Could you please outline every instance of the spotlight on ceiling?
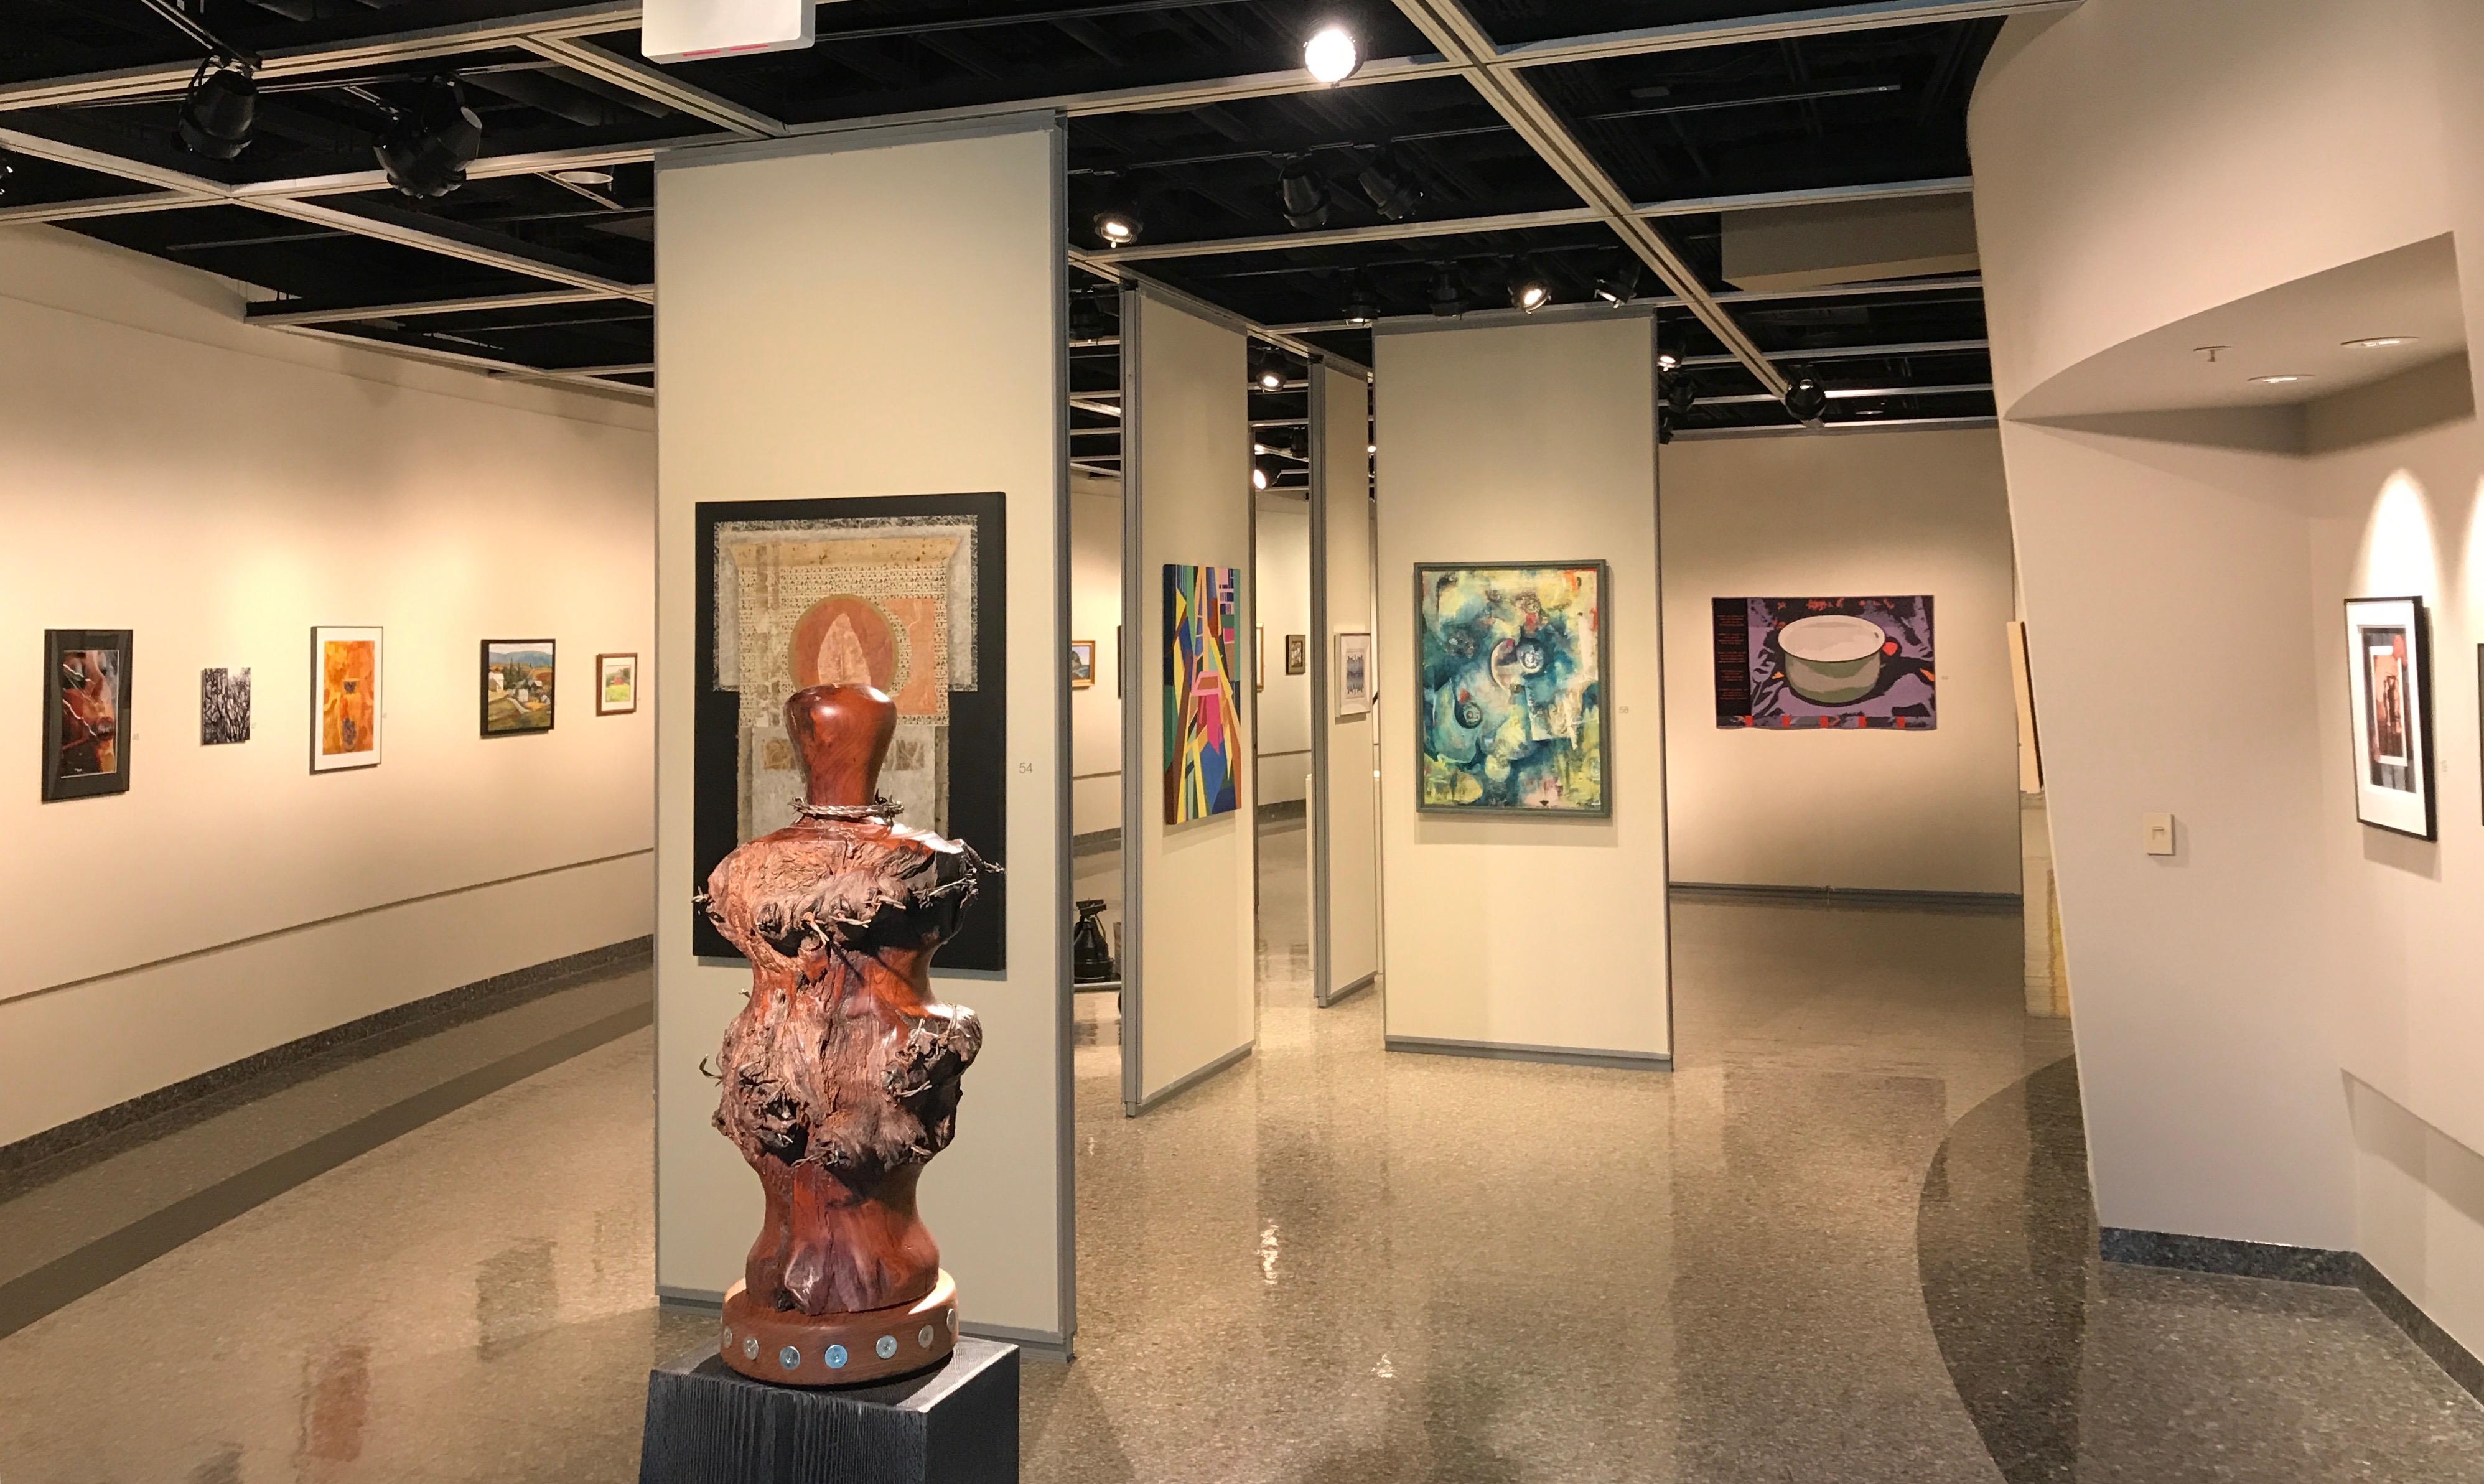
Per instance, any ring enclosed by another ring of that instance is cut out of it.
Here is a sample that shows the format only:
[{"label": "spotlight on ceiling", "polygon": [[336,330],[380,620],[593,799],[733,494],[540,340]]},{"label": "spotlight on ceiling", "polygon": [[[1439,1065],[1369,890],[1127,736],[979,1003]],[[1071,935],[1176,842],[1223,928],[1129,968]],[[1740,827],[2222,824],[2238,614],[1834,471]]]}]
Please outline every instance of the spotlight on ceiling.
[{"label": "spotlight on ceiling", "polygon": [[1440,317],[1454,317],[1462,314],[1466,307],[1465,291],[1457,267],[1452,263],[1436,264],[1429,291],[1429,303],[1433,314]]},{"label": "spotlight on ceiling", "polygon": [[8,190],[10,180],[14,173],[14,167],[5,160],[0,160],[0,198],[5,198]]},{"label": "spotlight on ceiling", "polygon": [[1826,391],[1813,378],[1806,375],[1794,382],[1785,393],[1783,400],[1787,411],[1801,423],[1817,425],[1824,415],[1829,399]]},{"label": "spotlight on ceiling", "polygon": [[1688,375],[1674,370],[1660,374],[1661,391],[1665,406],[1677,416],[1688,416],[1695,406],[1698,398],[1698,389],[1694,381]]},{"label": "spotlight on ceiling", "polygon": [[209,59],[202,64],[189,86],[177,112],[176,130],[185,148],[193,153],[219,160],[230,160],[239,156],[252,141],[258,90],[249,72],[236,64]]},{"label": "spotlight on ceiling", "polygon": [[1510,301],[1512,308],[1529,315],[1552,302],[1553,290],[1551,279],[1529,260],[1522,257],[1511,277]]},{"label": "spotlight on ceiling", "polygon": [[1332,85],[1341,82],[1353,74],[1360,66],[1359,48],[1352,35],[1339,25],[1329,25],[1312,36],[1304,47],[1305,66],[1316,81]]},{"label": "spotlight on ceiling", "polygon": [[1389,151],[1383,149],[1363,166],[1357,176],[1357,184],[1380,215],[1390,222],[1403,221],[1413,215],[1422,202],[1422,193]]},{"label": "spotlight on ceiling", "polygon": [[1144,234],[1145,223],[1136,196],[1117,181],[1108,181],[1104,200],[1092,219],[1095,237],[1108,247],[1118,247],[1137,241]]},{"label": "spotlight on ceiling", "polygon": [[1261,358],[1254,374],[1254,383],[1258,390],[1269,391],[1282,391],[1286,382],[1286,372],[1282,363],[1273,352]]},{"label": "spotlight on ceiling", "polygon": [[1664,370],[1671,370],[1679,366],[1680,361],[1678,357],[1669,352],[1660,352],[1657,359],[1660,369]]},{"label": "spotlight on ceiling", "polygon": [[1265,491],[1270,485],[1270,475],[1264,463],[1255,461],[1252,472],[1252,484],[1255,491]]},{"label": "spotlight on ceiling", "polygon": [[464,104],[458,84],[446,76],[426,82],[422,98],[412,108],[399,110],[374,148],[388,180],[402,193],[418,199],[443,197],[465,184],[468,165],[479,154],[482,141],[482,121],[474,111]]},{"label": "spotlight on ceiling", "polygon": [[1594,296],[1609,307],[1619,309],[1635,298],[1642,264],[1636,257],[1625,256],[1611,272],[1599,278],[1593,286]]},{"label": "spotlight on ceiling", "polygon": [[1094,295],[1079,293],[1070,295],[1068,310],[1068,335],[1072,340],[1091,340],[1102,338],[1111,333],[1111,324],[1103,307]]},{"label": "spotlight on ceiling", "polygon": [[1284,220],[1293,230],[1308,231],[1326,226],[1329,218],[1330,193],[1326,179],[1306,155],[1296,155],[1284,161],[1280,183],[1280,194]]},{"label": "spotlight on ceiling", "polygon": [[1380,307],[1376,292],[1367,275],[1359,270],[1349,279],[1343,310],[1343,317],[1352,326],[1369,326],[1380,316]]}]

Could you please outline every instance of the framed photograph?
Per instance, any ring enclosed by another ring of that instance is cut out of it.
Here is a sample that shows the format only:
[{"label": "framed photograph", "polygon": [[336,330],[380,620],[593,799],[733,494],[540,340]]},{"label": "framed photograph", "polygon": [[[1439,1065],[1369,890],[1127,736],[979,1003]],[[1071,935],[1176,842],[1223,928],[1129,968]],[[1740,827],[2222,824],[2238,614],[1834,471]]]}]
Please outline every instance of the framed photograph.
[{"label": "framed photograph", "polygon": [[1718,598],[1711,599],[1716,724],[1719,728],[1783,731],[1831,729],[1935,730],[1936,691],[1931,596]]},{"label": "framed photograph", "polygon": [[1308,666],[1308,636],[1303,634],[1287,634],[1283,636],[1284,652],[1284,673],[1290,676],[1306,674]]},{"label": "framed photograph", "polygon": [[1094,682],[1095,643],[1092,640],[1071,640],[1069,646],[1069,683],[1072,689],[1093,688]]},{"label": "framed photograph", "polygon": [[636,711],[638,658],[635,653],[608,653],[596,656],[598,681],[596,710],[598,715],[625,715]]},{"label": "framed photograph", "polygon": [[1372,658],[1372,636],[1367,632],[1336,634],[1336,679],[1337,715],[1340,719],[1364,715],[1372,710],[1375,695]]},{"label": "framed photograph", "polygon": [[550,732],[554,724],[555,668],[555,641],[548,639],[481,640],[480,703],[480,734],[486,738]]},{"label": "framed photograph", "polygon": [[1610,817],[1610,791],[1606,753],[1606,713],[1601,679],[1606,668],[1608,567],[1602,560],[1498,565],[1419,564],[1416,567],[1417,630],[1420,650],[1416,739],[1418,812],[1463,815],[1506,814]]},{"label": "framed photograph", "polygon": [[311,771],[318,772],[374,767],[382,761],[384,632],[378,627],[319,626],[312,629],[312,691],[317,703],[313,717]]},{"label": "framed photograph", "polygon": [[2436,838],[2426,613],[2419,598],[2352,599],[2345,603],[2358,819],[2366,824],[2428,840]]},{"label": "framed photograph", "polygon": [[44,802],[125,793],[129,786],[130,758],[128,730],[131,697],[132,631],[46,630],[45,634],[46,693],[40,797]]},{"label": "framed photograph", "polygon": [[250,741],[252,717],[252,673],[249,667],[230,668],[204,668],[201,673],[201,745],[240,744]]},{"label": "framed photograph", "polygon": [[1237,808],[1236,768],[1247,754],[1241,744],[1236,660],[1239,568],[1167,564],[1163,568],[1163,767],[1164,823],[1176,824],[1231,812]]}]

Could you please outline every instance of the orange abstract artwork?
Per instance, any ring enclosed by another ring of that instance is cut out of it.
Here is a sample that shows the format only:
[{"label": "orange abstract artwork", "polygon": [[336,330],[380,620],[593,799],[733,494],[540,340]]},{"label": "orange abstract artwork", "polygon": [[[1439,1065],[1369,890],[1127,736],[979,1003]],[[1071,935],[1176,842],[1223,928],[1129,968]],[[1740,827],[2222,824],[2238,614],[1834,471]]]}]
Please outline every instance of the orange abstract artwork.
[{"label": "orange abstract artwork", "polygon": [[376,630],[325,630],[316,636],[319,705],[314,769],[364,766],[378,762],[380,639]]}]

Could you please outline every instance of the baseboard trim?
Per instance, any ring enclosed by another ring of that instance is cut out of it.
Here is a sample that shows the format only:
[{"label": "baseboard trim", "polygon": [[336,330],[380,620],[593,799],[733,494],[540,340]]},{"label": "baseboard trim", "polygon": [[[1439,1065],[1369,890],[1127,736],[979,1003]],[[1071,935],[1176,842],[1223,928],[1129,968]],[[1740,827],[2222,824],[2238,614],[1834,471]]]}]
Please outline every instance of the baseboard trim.
[{"label": "baseboard trim", "polygon": [[[1031,1359],[1067,1364],[1074,1357],[1074,1336],[972,1321],[961,1321],[958,1331],[965,1336],[1013,1344]],[[712,1290],[681,1288],[659,1284],[656,1289],[660,1307],[720,1315],[723,1295]]]},{"label": "baseboard trim", "polygon": [[1349,997],[1376,985],[1379,974],[1375,971],[1366,974],[1337,989],[1318,1002],[1319,1008],[1332,1008]]},{"label": "baseboard trim", "polygon": [[1862,907],[1921,908],[1999,912],[2021,911],[2024,903],[2020,894],[1761,884],[1718,882],[1678,881],[1670,883],[1669,895],[1676,899],[1826,903]]},{"label": "baseboard trim", "polygon": [[2327,1250],[2108,1227],[2099,1229],[2099,1256],[2108,1262],[2357,1289],[2465,1391],[2484,1403],[2484,1363],[2432,1320],[2361,1253],[2348,1250]]},{"label": "baseboard trim", "polygon": [[1250,1056],[1255,1048],[1255,1043],[1247,1042],[1232,1049],[1205,1065],[1163,1087],[1135,1103],[1124,1102],[1125,1116],[1135,1117],[1160,1106],[1167,1101],[1205,1082]]},{"label": "baseboard trim", "polygon": [[1295,799],[1256,804],[1256,817],[1258,823],[1264,824],[1276,823],[1307,821],[1307,799]]},{"label": "baseboard trim", "polygon": [[1071,845],[1073,856],[1086,856],[1116,851],[1120,848],[1121,831],[1117,827],[1073,835]]},{"label": "baseboard trim", "polygon": [[1386,1050],[1413,1053],[1638,1070],[1671,1071],[1673,1063],[1669,1053],[1652,1053],[1466,1040],[1391,1035],[1385,1038]]},{"label": "baseboard trim", "polygon": [[320,1071],[552,993],[580,979],[652,957],[653,937],[643,936],[533,964],[401,1004],[281,1044],[46,1129],[0,1147],[0,1200],[83,1165],[118,1147],[118,1137],[149,1124],[147,1137],[159,1137],[220,1107],[219,1097],[247,1085],[255,1097]]}]

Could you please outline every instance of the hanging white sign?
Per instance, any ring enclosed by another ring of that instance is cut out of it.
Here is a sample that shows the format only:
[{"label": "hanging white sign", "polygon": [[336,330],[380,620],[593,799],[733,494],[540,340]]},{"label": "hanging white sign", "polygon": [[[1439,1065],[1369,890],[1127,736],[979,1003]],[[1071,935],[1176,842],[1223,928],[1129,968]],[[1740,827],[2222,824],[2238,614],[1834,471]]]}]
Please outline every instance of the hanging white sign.
[{"label": "hanging white sign", "polygon": [[641,17],[641,52],[648,61],[661,64],[778,50],[808,48],[814,41],[816,0],[644,0]]}]

